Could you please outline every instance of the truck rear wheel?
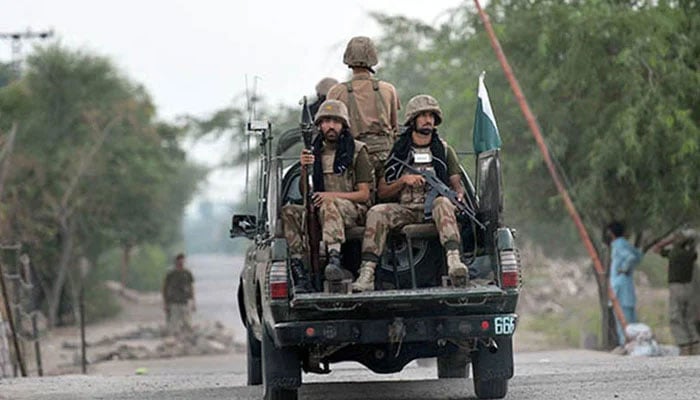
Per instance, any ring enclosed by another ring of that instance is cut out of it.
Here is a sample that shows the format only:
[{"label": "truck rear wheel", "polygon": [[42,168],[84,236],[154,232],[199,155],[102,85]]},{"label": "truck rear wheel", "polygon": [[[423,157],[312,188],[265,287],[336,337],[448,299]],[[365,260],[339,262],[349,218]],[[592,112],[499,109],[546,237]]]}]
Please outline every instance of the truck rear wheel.
[{"label": "truck rear wheel", "polygon": [[500,399],[506,396],[508,389],[508,381],[513,375],[513,364],[512,337],[497,337],[493,341],[496,345],[492,347],[482,346],[472,355],[473,375],[473,382],[476,395],[480,399]]},{"label": "truck rear wheel", "polygon": [[265,323],[263,323],[262,348],[262,374],[264,389],[264,400],[297,400],[297,390],[301,383],[301,365],[299,355],[295,348],[278,348],[276,347]]},{"label": "truck rear wheel", "polygon": [[442,355],[437,357],[437,368],[438,378],[442,379],[447,378],[467,378],[469,369],[469,357],[467,352],[460,349],[460,350]]},{"label": "truck rear wheel", "polygon": [[247,350],[246,354],[247,362],[247,385],[249,386],[262,384],[262,370],[261,347],[261,342],[256,339],[250,327],[247,327]]}]

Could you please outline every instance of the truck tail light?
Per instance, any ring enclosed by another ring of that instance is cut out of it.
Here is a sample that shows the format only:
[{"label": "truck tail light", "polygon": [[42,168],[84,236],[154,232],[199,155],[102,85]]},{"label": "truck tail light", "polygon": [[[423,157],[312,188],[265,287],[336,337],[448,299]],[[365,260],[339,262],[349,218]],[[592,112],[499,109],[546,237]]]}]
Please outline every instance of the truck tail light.
[{"label": "truck tail light", "polygon": [[521,287],[520,257],[518,252],[514,250],[505,250],[500,252],[501,280],[501,289],[513,289]]},{"label": "truck tail light", "polygon": [[269,277],[269,290],[271,299],[277,300],[282,299],[287,299],[289,294],[287,268],[284,263],[276,263],[271,266]]}]

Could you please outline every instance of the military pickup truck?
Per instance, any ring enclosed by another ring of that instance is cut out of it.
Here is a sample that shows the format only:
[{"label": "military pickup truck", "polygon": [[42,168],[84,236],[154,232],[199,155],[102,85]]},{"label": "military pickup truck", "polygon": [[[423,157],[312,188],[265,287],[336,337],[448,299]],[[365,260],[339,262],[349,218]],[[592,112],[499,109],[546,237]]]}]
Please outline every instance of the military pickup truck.
[{"label": "military pickup truck", "polygon": [[[521,284],[520,261],[512,230],[503,226],[499,150],[484,152],[476,156],[476,188],[462,169],[463,182],[483,229],[472,223],[462,224],[463,260],[469,266],[471,282],[468,287],[452,287],[447,278],[444,254],[432,223],[410,225],[391,234],[386,252],[376,270],[376,291],[359,293],[331,293],[322,291],[310,293],[294,293],[289,271],[287,249],[279,216],[282,205],[303,202],[299,189],[300,169],[298,158],[302,136],[300,128],[286,131],[273,141],[269,124],[258,124],[250,129],[257,134],[261,152],[259,166],[257,214],[253,215],[233,215],[231,237],[248,237],[252,242],[246,253],[238,294],[240,314],[247,331],[247,381],[249,385],[264,385],[264,399],[296,399],[298,389],[302,384],[302,373],[329,374],[333,363],[355,361],[378,373],[394,373],[400,371],[412,360],[436,357],[438,378],[468,378],[471,363],[474,390],[479,398],[502,398],[507,394],[508,381],[514,374],[512,337],[517,324],[516,306]],[[342,262],[345,268],[356,273],[360,263],[360,247],[364,227],[355,227],[347,231],[348,241],[342,247]]]}]

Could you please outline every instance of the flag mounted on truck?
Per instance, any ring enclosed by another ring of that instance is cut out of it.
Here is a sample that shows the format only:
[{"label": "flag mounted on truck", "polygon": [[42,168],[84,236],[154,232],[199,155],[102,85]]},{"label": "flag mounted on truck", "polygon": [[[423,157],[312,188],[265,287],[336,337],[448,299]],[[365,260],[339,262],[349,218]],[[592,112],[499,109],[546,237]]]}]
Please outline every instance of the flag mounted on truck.
[{"label": "flag mounted on truck", "polygon": [[496,121],[484,81],[485,72],[482,72],[479,78],[478,85],[478,93],[477,106],[475,114],[473,133],[473,144],[474,150],[477,155],[488,150],[497,149],[501,147],[501,140],[498,131]]}]

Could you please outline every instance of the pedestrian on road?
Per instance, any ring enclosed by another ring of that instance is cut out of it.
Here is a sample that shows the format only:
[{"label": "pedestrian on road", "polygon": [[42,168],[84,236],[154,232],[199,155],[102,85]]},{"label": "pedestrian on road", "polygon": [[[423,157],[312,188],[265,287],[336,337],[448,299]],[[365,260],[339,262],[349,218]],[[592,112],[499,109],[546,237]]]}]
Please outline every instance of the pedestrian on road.
[{"label": "pedestrian on road", "polygon": [[[620,221],[614,221],[609,224],[606,229],[606,234],[610,240],[611,257],[610,280],[611,287],[619,303],[628,324],[637,322],[636,307],[636,298],[633,277],[633,272],[641,261],[643,255],[642,251],[636,248],[625,239],[625,227]],[[616,324],[619,346],[624,347],[626,341],[626,337],[619,320],[616,315]]]},{"label": "pedestrian on road", "polygon": [[196,310],[193,284],[194,280],[192,273],[185,266],[185,255],[181,253],[175,257],[175,266],[169,271],[164,280],[162,291],[168,334],[176,336],[185,335],[191,333],[192,329],[191,322],[191,313]]},{"label": "pedestrian on road", "polygon": [[669,311],[671,332],[680,350],[680,355],[695,355],[700,354],[700,337],[695,326],[695,316],[692,311],[693,285],[693,274],[697,258],[695,233],[691,230],[683,230],[660,242],[654,247],[654,251],[668,259]]}]

